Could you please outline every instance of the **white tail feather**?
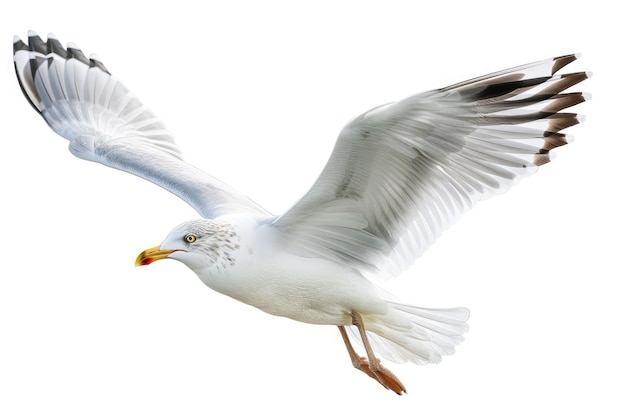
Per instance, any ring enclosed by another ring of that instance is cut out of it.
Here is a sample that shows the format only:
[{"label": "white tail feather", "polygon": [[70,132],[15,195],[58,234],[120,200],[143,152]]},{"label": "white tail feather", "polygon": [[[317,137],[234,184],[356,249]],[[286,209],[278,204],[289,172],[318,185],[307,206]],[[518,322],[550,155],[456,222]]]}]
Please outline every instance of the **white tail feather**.
[{"label": "white tail feather", "polygon": [[[388,311],[383,315],[371,315],[363,316],[368,337],[374,351],[385,359],[398,363],[403,363],[409,361],[420,365],[428,363],[440,363],[442,355],[452,355],[455,351],[455,347],[464,341],[463,335],[470,328],[466,322],[469,317],[469,310],[465,308],[437,309],[430,309],[406,305],[390,301]],[[362,341],[355,326],[351,326],[347,328],[351,339],[362,345]]]}]

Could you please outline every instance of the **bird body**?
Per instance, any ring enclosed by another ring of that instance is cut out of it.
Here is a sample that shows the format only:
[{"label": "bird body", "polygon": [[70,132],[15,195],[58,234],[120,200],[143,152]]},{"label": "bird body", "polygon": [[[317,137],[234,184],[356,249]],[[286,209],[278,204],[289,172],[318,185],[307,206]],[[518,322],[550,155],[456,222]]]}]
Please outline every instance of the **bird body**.
[{"label": "bird body", "polygon": [[[364,312],[381,312],[385,308],[373,283],[356,272],[347,270],[334,262],[317,258],[302,258],[289,252],[278,230],[272,227],[263,219],[247,215],[214,219],[192,220],[176,228],[160,246],[160,250],[180,248],[181,237],[192,232],[200,239],[215,239],[215,244],[205,245],[216,251],[211,262],[205,262],[206,256],[198,257],[197,264],[194,259],[187,259],[189,253],[180,250],[171,254],[170,258],[182,261],[194,271],[207,286],[216,291],[269,313],[312,324],[322,324],[341,325],[350,324],[350,313],[355,307]],[[207,236],[203,234],[202,229],[222,229]]]},{"label": "bird body", "polygon": [[[186,222],[175,228],[155,251],[167,251],[169,258],[181,261],[196,273],[205,285],[218,292],[255,307],[269,314],[286,317],[306,323],[324,325],[351,325],[351,311],[357,311],[365,317],[378,316],[380,321],[390,309],[388,302],[395,302],[394,297],[357,271],[350,270],[335,262],[313,257],[303,258],[290,252],[286,245],[286,239],[278,229],[271,227],[266,218],[248,215],[232,215],[214,219],[199,219]],[[204,247],[202,257],[180,245],[190,233],[195,237],[195,241],[186,245],[200,244]],[[464,317],[457,322],[459,335],[467,330]],[[138,262],[151,258],[152,254],[148,251],[139,255]],[[470,314],[463,308],[457,310],[460,317]]]},{"label": "bird body", "polygon": [[[577,59],[577,55],[567,55],[516,67],[413,96],[372,109],[351,121],[339,134],[334,150],[316,182],[287,212],[275,216],[218,179],[185,162],[171,134],[157,117],[105,68],[97,57],[88,58],[73,43],[64,48],[53,34],[45,41],[31,31],[27,42],[14,38],[14,60],[17,77],[25,97],[56,133],[69,140],[69,149],[75,156],[137,175],[177,195],[195,209],[201,217],[176,226],[161,244],[139,254],[135,264],[144,266],[161,259],[175,259],[187,265],[209,288],[271,314],[313,324],[338,326],[353,365],[399,395],[406,390],[400,381],[381,364],[375,353],[393,362],[437,363],[463,341],[469,315],[466,308],[432,309],[405,305],[379,287],[375,281],[397,276],[414,262],[450,224],[479,201],[506,190],[550,160],[551,150],[568,143],[570,138],[561,131],[582,121],[578,114],[562,111],[588,99],[587,94],[565,91],[590,76],[587,72],[556,74],[561,68]],[[362,343],[368,358],[358,356],[350,340]]]}]

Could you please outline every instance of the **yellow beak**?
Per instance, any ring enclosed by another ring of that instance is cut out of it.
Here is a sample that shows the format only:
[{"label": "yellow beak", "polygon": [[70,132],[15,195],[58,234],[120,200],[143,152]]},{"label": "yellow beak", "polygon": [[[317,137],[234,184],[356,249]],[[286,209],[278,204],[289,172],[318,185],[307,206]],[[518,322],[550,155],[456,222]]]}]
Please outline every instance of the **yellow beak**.
[{"label": "yellow beak", "polygon": [[170,254],[174,252],[174,250],[161,250],[159,246],[155,246],[144,251],[139,254],[135,262],[135,266],[143,266],[148,265],[155,261],[167,258]]}]

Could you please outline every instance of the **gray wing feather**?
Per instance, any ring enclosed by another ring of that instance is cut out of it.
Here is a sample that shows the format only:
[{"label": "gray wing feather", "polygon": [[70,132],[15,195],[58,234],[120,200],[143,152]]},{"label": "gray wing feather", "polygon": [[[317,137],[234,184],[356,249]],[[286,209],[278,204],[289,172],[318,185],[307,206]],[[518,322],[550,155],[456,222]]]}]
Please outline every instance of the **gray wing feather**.
[{"label": "gray wing feather", "polygon": [[117,79],[110,74],[101,61],[95,57],[87,58],[75,45],[69,44],[66,50],[52,34],[45,43],[35,32],[29,32],[28,45],[16,37],[14,41],[14,60],[16,73],[24,95],[55,132],[70,141],[69,149],[77,157],[96,162],[137,175],[158,185],[180,197],[205,217],[211,218],[234,212],[243,212],[267,215],[265,210],[227,185],[184,161],[182,155],[171,134],[157,117]]},{"label": "gray wing feather", "polygon": [[450,224],[478,201],[507,190],[522,178],[536,171],[537,167],[550,161],[550,150],[568,143],[568,137],[560,131],[581,121],[577,114],[560,111],[586,100],[583,93],[562,93],[568,88],[586,79],[589,74],[584,72],[562,75],[554,73],[577,58],[575,54],[546,60],[491,74],[448,87],[419,94],[397,102],[373,109],[352,121],[342,130],[327,165],[308,193],[288,211],[274,221],[273,226],[282,231],[292,251],[305,255],[309,253],[346,263],[365,273],[385,277],[395,276],[414,262]]}]

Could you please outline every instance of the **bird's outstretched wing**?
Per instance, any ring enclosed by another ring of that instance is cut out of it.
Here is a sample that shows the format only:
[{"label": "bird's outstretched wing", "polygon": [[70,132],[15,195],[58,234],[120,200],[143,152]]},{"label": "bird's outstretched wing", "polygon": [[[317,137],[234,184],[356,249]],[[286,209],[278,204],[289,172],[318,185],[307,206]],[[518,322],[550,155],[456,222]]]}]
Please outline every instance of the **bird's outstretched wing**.
[{"label": "bird's outstretched wing", "polygon": [[550,150],[568,143],[568,137],[560,131],[582,121],[576,114],[561,111],[584,101],[588,97],[580,92],[564,93],[566,89],[586,79],[590,74],[583,72],[559,75],[555,72],[576,59],[574,54],[520,66],[414,96],[373,109],[352,121],[341,132],[333,152],[323,171],[308,193],[288,211],[272,223],[282,231],[290,249],[303,255],[311,254],[346,263],[356,269],[384,277],[394,276],[410,265],[456,219],[478,201],[508,189],[521,178],[535,172],[537,167],[550,161]]},{"label": "bird's outstretched wing", "polygon": [[88,58],[72,43],[65,49],[53,34],[45,42],[35,33],[30,31],[27,45],[18,37],[14,37],[14,60],[16,73],[24,95],[55,132],[70,141],[69,149],[75,156],[129,172],[157,184],[178,196],[188,203],[203,216],[209,218],[233,212],[268,214],[261,207],[222,182],[183,161],[181,153],[172,136],[161,121],[118,80],[112,76],[96,56]]}]

